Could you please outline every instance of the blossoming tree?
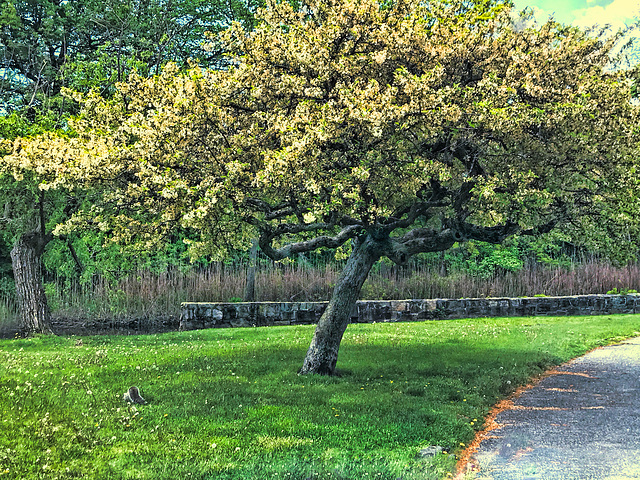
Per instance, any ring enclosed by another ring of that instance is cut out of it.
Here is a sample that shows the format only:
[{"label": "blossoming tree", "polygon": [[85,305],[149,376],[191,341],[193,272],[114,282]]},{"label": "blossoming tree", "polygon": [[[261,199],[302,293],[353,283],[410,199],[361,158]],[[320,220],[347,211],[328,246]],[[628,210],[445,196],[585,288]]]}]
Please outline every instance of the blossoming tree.
[{"label": "blossoming tree", "polygon": [[[201,237],[191,245],[195,255],[220,251],[228,242],[241,245],[257,235],[262,252],[276,260],[319,248],[344,249],[350,255],[312,340],[300,373],[335,374],[339,346],[362,286],[372,266],[383,256],[401,264],[417,253],[445,250],[468,238],[497,243],[514,234],[539,234],[559,227],[569,234],[599,236],[630,228],[638,206],[635,170],[637,161],[638,109],[630,103],[630,86],[624,74],[606,69],[612,43],[590,37],[579,30],[550,22],[540,27],[515,29],[508,7],[499,2],[438,1],[308,0],[297,10],[285,2],[269,2],[257,29],[249,34],[236,25],[221,36],[233,53],[232,68],[221,71],[195,69],[183,76],[170,67],[153,80],[134,77],[120,87],[119,100],[107,103],[96,96],[84,97],[84,114],[73,126],[79,136],[71,142],[51,137],[17,143],[11,161],[15,166],[41,164],[54,174],[45,188],[90,184],[104,187],[102,201],[58,231],[89,224],[114,232],[122,241],[152,240],[177,225],[196,229]],[[50,146],[58,141],[65,145],[52,159]]]}]

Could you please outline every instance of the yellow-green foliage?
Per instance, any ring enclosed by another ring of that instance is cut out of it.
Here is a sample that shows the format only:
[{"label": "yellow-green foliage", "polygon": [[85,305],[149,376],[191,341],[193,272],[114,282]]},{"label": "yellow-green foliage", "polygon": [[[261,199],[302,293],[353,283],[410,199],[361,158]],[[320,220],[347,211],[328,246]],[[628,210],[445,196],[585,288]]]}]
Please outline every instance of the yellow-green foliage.
[{"label": "yellow-green foliage", "polygon": [[[230,51],[228,67],[222,70],[193,69],[183,74],[171,64],[157,77],[146,79],[134,75],[119,86],[119,94],[109,103],[97,95],[74,96],[84,104],[82,116],[70,124],[75,138],[51,135],[17,141],[4,166],[19,179],[25,169],[38,172],[41,188],[92,186],[103,187],[102,200],[56,231],[61,234],[79,223],[111,231],[117,241],[152,240],[177,225],[196,229],[201,236],[191,242],[194,254],[224,252],[224,243],[247,244],[252,236],[262,233],[261,247],[274,258],[321,246],[337,247],[364,231],[395,240],[384,253],[395,259],[434,247],[423,239],[441,238],[440,250],[451,244],[453,237],[496,241],[517,231],[558,226],[568,231],[591,231],[595,243],[605,222],[609,233],[621,233],[637,219],[637,181],[633,173],[637,159],[638,109],[630,103],[630,87],[623,74],[606,70],[612,44],[551,22],[536,28],[514,28],[510,11],[499,2],[433,2],[401,1],[382,8],[379,1],[310,0],[298,11],[287,2],[270,2],[259,14],[259,26],[248,34],[238,23],[214,39]],[[282,246],[302,239],[317,239],[288,249]],[[417,225],[428,229],[403,230]]]}]

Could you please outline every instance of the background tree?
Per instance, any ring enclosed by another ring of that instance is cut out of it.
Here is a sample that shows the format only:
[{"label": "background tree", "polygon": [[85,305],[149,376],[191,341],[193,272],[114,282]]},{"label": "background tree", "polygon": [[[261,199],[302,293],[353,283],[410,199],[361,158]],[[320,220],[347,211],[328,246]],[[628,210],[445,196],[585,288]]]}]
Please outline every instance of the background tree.
[{"label": "background tree", "polygon": [[[114,93],[116,82],[124,80],[133,70],[143,77],[157,73],[166,62],[174,61],[185,67],[190,61],[218,68],[222,61],[220,45],[205,38],[205,31],[217,32],[235,20],[249,28],[253,25],[253,12],[261,0],[241,0],[230,2],[206,2],[202,0],[89,1],[30,0],[26,1],[3,0],[0,4],[0,113],[0,138],[8,141],[66,127],[66,118],[77,110],[77,103],[70,98],[60,95],[61,89],[68,87],[85,92],[95,89],[106,99]],[[7,175],[9,164],[0,164],[0,203],[3,213],[0,217],[0,238],[9,246],[22,326],[26,332],[48,332],[50,319],[42,281],[41,257],[53,237],[51,233],[55,224],[64,220],[82,201],[64,192],[42,188],[48,177],[41,171],[18,169]],[[76,264],[81,265],[72,247],[70,251]]]},{"label": "background tree", "polygon": [[131,77],[111,103],[95,95],[84,98],[84,115],[72,125],[80,135],[70,143],[51,136],[17,144],[9,163],[52,171],[52,185],[74,188],[85,183],[110,187],[101,202],[58,229],[59,234],[87,223],[117,233],[122,241],[151,241],[177,225],[196,229],[201,237],[191,243],[193,255],[221,252],[226,243],[247,245],[258,234],[260,250],[275,260],[324,247],[345,250],[350,256],[314,336],[300,373],[334,374],[339,346],[362,286],[372,266],[383,256],[401,264],[417,253],[443,251],[467,239],[498,243],[515,234],[537,235],[555,228],[573,236],[587,235],[595,241],[606,236],[631,237],[637,234],[638,186],[635,172],[637,161],[638,108],[630,104],[630,85],[624,74],[606,69],[614,39],[606,42],[552,22],[537,28],[513,29],[508,9],[501,2],[399,2],[312,0],[296,10],[286,3],[269,3],[256,30],[248,35],[238,24],[221,34],[234,66],[221,72],[196,68],[182,76],[173,65],[154,78]]},{"label": "background tree", "polygon": [[72,106],[58,95],[63,86],[85,91],[96,86],[104,94],[113,93],[115,82],[124,80],[133,69],[143,76],[157,73],[166,62],[173,61],[186,66],[189,59],[211,67],[221,62],[220,46],[205,42],[204,32],[216,32],[237,21],[250,29],[253,25],[253,11],[261,4],[259,0],[210,1],[196,0],[135,0],[119,1],[3,0],[0,4],[0,16],[2,23],[0,30],[0,95],[4,109],[9,111],[27,109],[31,120],[48,109],[59,111]]},{"label": "background tree", "polygon": [[[16,283],[17,302],[20,307],[20,322],[27,331],[42,333],[51,333],[50,315],[42,282],[42,265],[40,259],[45,247],[51,238],[51,226],[48,222],[56,208],[56,202],[45,191],[38,188],[37,175],[32,171],[25,172],[27,176],[17,179],[4,174],[0,165],[0,203],[2,210],[0,217],[0,241],[9,246],[10,253],[9,257],[12,273]],[[28,122],[19,116],[14,114],[0,118],[0,138],[5,139],[41,133],[46,127]],[[10,150],[10,143],[6,142],[1,148],[5,153]]]}]

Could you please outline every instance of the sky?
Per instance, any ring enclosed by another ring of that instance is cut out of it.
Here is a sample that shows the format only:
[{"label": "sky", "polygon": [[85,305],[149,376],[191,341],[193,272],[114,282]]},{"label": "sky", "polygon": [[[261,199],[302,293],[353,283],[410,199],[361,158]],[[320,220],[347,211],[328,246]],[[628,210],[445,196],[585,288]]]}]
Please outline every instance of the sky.
[{"label": "sky", "polygon": [[[551,15],[557,21],[564,24],[571,24],[578,27],[587,28],[597,25],[602,27],[609,25],[614,32],[620,29],[634,25],[640,26],[640,0],[513,0],[516,12],[529,7],[532,11],[539,24],[544,23]],[[640,63],[640,28],[635,28],[629,31],[619,43],[620,47],[633,38],[633,46],[625,51],[627,61],[626,65],[630,66]]]},{"label": "sky", "polygon": [[558,22],[583,27],[589,27],[595,24],[603,25],[609,24],[616,29],[633,23],[639,19],[640,11],[640,0],[514,0],[517,11],[528,7],[532,8],[538,21],[546,21],[551,14]]}]

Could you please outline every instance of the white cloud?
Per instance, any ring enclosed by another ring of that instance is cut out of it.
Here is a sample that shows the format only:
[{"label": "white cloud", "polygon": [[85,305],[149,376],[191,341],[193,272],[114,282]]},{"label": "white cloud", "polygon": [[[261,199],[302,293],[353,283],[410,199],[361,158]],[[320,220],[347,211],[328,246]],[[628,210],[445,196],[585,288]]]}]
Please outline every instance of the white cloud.
[{"label": "white cloud", "polygon": [[610,25],[613,30],[617,30],[633,23],[634,17],[637,19],[640,14],[640,6],[637,0],[615,0],[605,7],[599,6],[594,6],[576,10],[573,13],[575,17],[571,24],[581,27],[590,27],[596,25],[603,26]]},{"label": "white cloud", "polygon": [[522,9],[517,7],[511,11],[511,15],[515,29],[519,30],[536,26],[540,26],[546,23],[551,18],[557,21],[563,22],[563,19],[558,17],[555,12],[549,11],[533,5],[525,7],[527,11],[530,15],[525,18],[519,17]]},{"label": "white cloud", "polygon": [[514,28],[518,31],[531,27],[545,23],[549,16],[545,11],[535,6],[529,7],[530,14],[531,12],[533,17],[521,17],[520,15],[521,11],[517,9],[513,9],[511,12],[511,17],[513,24]]},{"label": "white cloud", "polygon": [[554,17],[557,20],[555,13],[543,9],[535,6],[534,5],[531,9],[533,16],[538,24],[543,24],[548,21],[550,17]]},{"label": "white cloud", "polygon": [[[584,28],[596,26],[604,27],[610,26],[609,34],[613,34],[619,30],[631,27],[640,20],[640,5],[637,0],[613,0],[613,2],[606,6],[594,6],[574,11],[575,18],[571,24]],[[624,58],[621,63],[617,68],[625,68],[640,63],[640,33],[637,27],[628,29],[626,34],[618,43],[611,53],[614,55],[620,53],[621,49],[629,42],[631,42],[631,48],[627,48],[624,53]]]}]

